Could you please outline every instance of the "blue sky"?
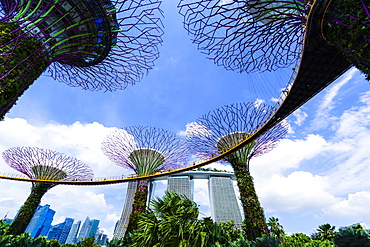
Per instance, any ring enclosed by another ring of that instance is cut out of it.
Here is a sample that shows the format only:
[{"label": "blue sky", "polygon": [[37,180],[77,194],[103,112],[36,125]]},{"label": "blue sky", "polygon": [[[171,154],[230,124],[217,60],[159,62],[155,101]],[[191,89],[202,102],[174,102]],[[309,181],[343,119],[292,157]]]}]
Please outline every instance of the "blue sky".
[{"label": "blue sky", "polygon": [[[181,16],[176,13],[176,1],[169,1],[162,4],[165,11],[165,35],[160,57],[151,71],[136,86],[129,86],[126,90],[109,93],[85,91],[59,83],[46,76],[40,77],[25,93],[0,124],[0,152],[15,146],[36,146],[59,151],[80,159],[94,168],[96,176],[121,172],[127,172],[111,163],[100,150],[100,142],[113,128],[134,125],[146,125],[163,128],[178,133],[184,131],[187,125],[209,111],[226,104],[244,101],[256,101],[256,96],[250,92],[250,83],[264,83],[268,85],[275,79],[271,76],[238,74],[216,66],[195,48],[181,23]],[[370,162],[368,151],[370,144],[370,85],[356,69],[352,69],[288,118],[291,128],[289,135],[270,153],[252,160],[251,172],[255,179],[256,189],[267,217],[274,216],[279,218],[286,231],[312,233],[320,224],[329,223],[337,227],[362,222],[370,226],[370,215],[368,208],[370,201]],[[110,234],[121,213],[125,195],[126,184],[81,187],[75,186],[56,186],[43,197],[42,204],[49,204],[56,212],[54,224],[61,222],[68,216],[82,221],[88,216],[93,219],[100,219],[102,228]],[[30,183],[0,180],[0,218],[9,211],[8,217],[13,217],[30,192]],[[201,181],[195,184],[195,200],[204,209],[203,214],[207,216],[206,184]],[[4,162],[0,160],[1,171],[14,172]],[[218,168],[231,169],[220,164],[214,164]],[[266,103],[272,102],[265,98]]]}]

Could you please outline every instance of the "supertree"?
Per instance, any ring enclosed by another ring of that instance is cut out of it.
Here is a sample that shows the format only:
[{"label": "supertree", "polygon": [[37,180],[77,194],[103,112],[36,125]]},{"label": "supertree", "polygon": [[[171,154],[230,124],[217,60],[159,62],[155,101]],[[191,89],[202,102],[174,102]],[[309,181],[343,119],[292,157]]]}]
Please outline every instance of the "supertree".
[{"label": "supertree", "polygon": [[332,0],[326,12],[325,19],[324,33],[327,39],[339,49],[343,53],[347,60],[359,69],[366,75],[368,80],[370,80],[370,60],[369,56],[370,52],[370,2],[368,1]]},{"label": "supertree", "polygon": [[[140,176],[148,175],[161,170],[173,169],[185,164],[188,160],[190,155],[186,139],[166,130],[159,128],[143,126],[132,126],[115,130],[108,135],[102,142],[102,149],[105,155],[113,162],[117,165],[130,169]],[[134,200],[126,232],[126,234],[137,228],[139,216],[145,211],[148,192],[148,180],[138,180]]]},{"label": "supertree", "polygon": [[[48,180],[88,180],[93,177],[93,173],[90,167],[78,160],[58,152],[46,149],[34,147],[14,147],[4,151],[2,155],[6,163],[11,167],[33,179]],[[8,232],[9,234],[16,235],[23,233],[32,218],[35,211],[40,203],[42,197],[47,191],[57,185],[52,183],[32,182],[31,192],[17,216],[11,225]]]},{"label": "supertree", "polygon": [[53,78],[72,86],[77,86],[90,90],[101,90],[112,91],[126,88],[128,84],[135,84],[153,65],[154,60],[158,58],[158,47],[162,42],[162,32],[160,0],[0,0],[0,117],[3,117],[21,95],[46,69]]},{"label": "supertree", "polygon": [[[187,126],[187,138],[192,149],[199,157],[208,159],[209,158],[222,153],[237,145],[255,131],[259,124],[263,122],[267,119],[267,115],[272,112],[272,107],[263,104],[257,105],[253,103],[238,103],[227,105],[209,112]],[[223,161],[228,163],[233,167],[240,193],[240,197],[245,217],[242,228],[250,241],[256,238],[269,233],[264,214],[254,187],[253,179],[250,173],[250,160],[254,157],[264,154],[275,148],[280,140],[285,137],[287,130],[287,123],[284,121],[276,125],[259,137],[254,141],[226,157]]]},{"label": "supertree", "polygon": [[181,0],[178,5],[180,14],[184,16],[184,27],[193,37],[193,43],[197,44],[199,50],[203,52],[218,65],[230,70],[241,72],[254,72],[273,71],[281,68],[285,68],[296,62],[300,52],[298,43],[302,41],[302,36],[305,29],[301,26],[305,23],[306,5],[307,0],[281,0],[277,1],[267,0],[264,1],[258,0],[247,1],[243,0]]}]

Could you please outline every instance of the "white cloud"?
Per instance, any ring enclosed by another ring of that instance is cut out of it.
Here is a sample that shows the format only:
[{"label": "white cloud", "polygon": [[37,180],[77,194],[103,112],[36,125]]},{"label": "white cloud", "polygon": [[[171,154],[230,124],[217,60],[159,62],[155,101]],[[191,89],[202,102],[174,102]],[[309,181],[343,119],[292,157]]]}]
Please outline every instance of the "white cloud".
[{"label": "white cloud", "polygon": [[11,197],[6,197],[4,198],[0,198],[0,202],[4,202],[13,200],[13,198]]},{"label": "white cloud", "polygon": [[114,214],[108,213],[106,216],[105,221],[108,222],[116,223],[120,218],[120,216],[116,214]]},{"label": "white cloud", "polygon": [[256,190],[261,198],[262,203],[265,207],[265,210],[271,212],[277,211],[286,212],[313,210],[318,210],[334,203],[338,200],[327,191],[329,185],[327,177],[325,177],[314,175],[308,172],[296,171],[286,177],[278,174],[273,175],[270,180],[262,182],[256,182]]},{"label": "white cloud", "polygon": [[195,181],[194,182],[194,196],[193,200],[199,205],[204,206],[209,206],[209,202],[208,185],[208,180],[199,179]]},{"label": "white cloud", "polygon": [[317,135],[308,135],[305,139],[299,140],[301,139],[295,140],[283,139],[276,148],[271,151],[263,156],[257,157],[251,160],[251,171],[254,177],[269,178],[273,174],[278,174],[289,168],[298,168],[300,164],[303,160],[307,160],[312,158],[320,154],[325,148],[327,144],[325,140],[321,136]]},{"label": "white cloud", "polygon": [[224,170],[232,172],[233,171],[233,167],[232,169],[231,165],[221,163],[217,162],[210,164],[203,167],[204,168],[209,168],[213,169],[214,168],[218,170]]},{"label": "white cloud", "polygon": [[355,73],[358,73],[358,69],[352,68],[341,77],[333,86],[328,89],[327,90],[323,99],[321,103],[317,109],[315,119],[311,124],[314,130],[318,130],[326,128],[330,122],[334,122],[336,119],[336,117],[330,114],[331,110],[335,107],[336,103],[334,100],[341,88],[354,78]]},{"label": "white cloud", "polygon": [[368,132],[368,128],[370,125],[370,90],[361,95],[360,100],[362,104],[361,106],[353,107],[343,113],[339,120],[340,120],[336,134],[337,136],[346,137],[353,137],[356,135],[360,135],[364,132]]},{"label": "white cloud", "polygon": [[370,211],[368,210],[368,206],[370,203],[370,191],[360,191],[362,192],[357,192],[353,194],[349,194],[347,198],[340,201],[334,204],[328,208],[324,210],[324,213],[330,216],[345,218],[349,218],[353,221],[356,222],[356,221],[360,222],[364,220],[370,220]]},{"label": "white cloud", "polygon": [[263,99],[259,99],[257,98],[254,103],[254,107],[258,108],[260,105],[264,103],[264,100]]},{"label": "white cloud", "polygon": [[[91,166],[94,170],[95,176],[101,176],[104,174],[108,176],[116,175],[119,169],[102,153],[100,146],[103,139],[113,128],[108,128],[98,123],[84,124],[77,122],[71,125],[63,125],[55,123],[49,123],[45,125],[36,126],[29,124],[26,120],[18,118],[5,118],[5,120],[0,122],[0,153],[9,148],[19,146],[28,146],[45,148],[60,152],[78,159]],[[17,173],[13,170],[8,168],[2,158],[0,162],[1,167],[1,171]]]},{"label": "white cloud", "polygon": [[218,6],[226,5],[231,3],[235,1],[233,0],[220,0],[217,5]]},{"label": "white cloud", "polygon": [[191,137],[198,136],[202,136],[206,137],[212,135],[212,132],[207,129],[206,126],[203,125],[196,122],[191,122],[186,125],[186,131],[180,131],[178,135]]},{"label": "white cloud", "polygon": [[296,125],[301,126],[306,118],[308,117],[308,114],[302,110],[300,109],[296,110],[292,115],[297,119],[294,122]]}]

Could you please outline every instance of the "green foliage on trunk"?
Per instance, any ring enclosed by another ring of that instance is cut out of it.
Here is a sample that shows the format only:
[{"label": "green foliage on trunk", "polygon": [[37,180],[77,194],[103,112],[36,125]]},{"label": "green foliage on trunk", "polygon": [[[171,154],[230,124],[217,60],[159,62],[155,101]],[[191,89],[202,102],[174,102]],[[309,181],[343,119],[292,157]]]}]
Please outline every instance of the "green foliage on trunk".
[{"label": "green foliage on trunk", "polygon": [[[253,179],[249,172],[249,162],[251,153],[256,143],[252,143],[231,154],[225,158],[231,165],[233,167],[234,171],[240,194],[240,198],[242,205],[245,219],[242,226],[244,232],[249,240],[254,240],[265,234],[269,234],[263,211],[254,187]],[[220,152],[224,152],[244,140],[249,134],[245,132],[233,132],[221,137],[218,141],[216,147]]]},{"label": "green foliage on trunk", "polygon": [[38,183],[34,183],[30,194],[17,216],[12,223],[8,231],[9,236],[10,235],[19,235],[23,233],[31,220],[36,210],[40,203],[41,199],[46,192],[52,187],[53,187],[53,184]]},{"label": "green foliage on trunk", "polygon": [[[368,11],[370,11],[370,5],[368,1],[338,0],[333,0],[326,14],[326,25],[325,36],[340,50],[350,63],[351,63],[364,73],[369,81],[370,79],[370,18],[366,13],[366,11],[362,3],[365,3]],[[339,20],[336,22],[331,20],[334,19]]]},{"label": "green foliage on trunk", "polygon": [[134,230],[138,229],[138,223],[139,219],[143,212],[145,212],[146,208],[146,204],[148,195],[148,181],[144,180],[140,180],[139,182],[138,180],[137,188],[135,193],[134,200],[132,208],[132,211],[130,215],[128,224],[127,229],[125,235],[132,233]]},{"label": "green foliage on trunk", "polygon": [[41,45],[36,39],[23,34],[21,37],[20,34],[25,32],[21,30],[16,31],[20,27],[12,23],[0,23],[0,109],[5,111],[0,116],[2,120],[7,110],[8,112],[15,102],[23,93],[42,73],[49,65],[49,59],[43,56],[41,49]]},{"label": "green foliage on trunk", "polygon": [[245,220],[243,222],[242,228],[244,232],[249,240],[254,240],[264,235],[268,235],[269,233],[265,219],[263,209],[260,204],[258,197],[255,190],[253,179],[249,171],[245,167],[240,164],[233,164],[234,171],[236,178],[240,194],[240,199],[242,203],[243,211],[245,216]]},{"label": "green foliage on trunk", "polygon": [[[248,240],[254,240],[264,235],[268,235],[269,231],[265,220],[264,213],[255,190],[253,179],[249,171],[249,162],[251,153],[256,144],[252,142],[241,149],[231,154],[225,158],[231,165],[233,167],[237,182],[240,194],[240,198],[242,205],[245,218],[242,228]],[[238,144],[243,140],[248,137],[249,134],[245,132],[233,132],[221,137],[216,144],[217,149],[221,152],[223,152]]]}]

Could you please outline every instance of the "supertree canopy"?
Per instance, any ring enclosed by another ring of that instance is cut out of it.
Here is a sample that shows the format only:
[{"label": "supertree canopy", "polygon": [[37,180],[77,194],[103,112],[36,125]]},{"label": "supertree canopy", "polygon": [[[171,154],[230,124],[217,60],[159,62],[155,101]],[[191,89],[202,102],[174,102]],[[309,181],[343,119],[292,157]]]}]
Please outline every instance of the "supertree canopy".
[{"label": "supertree canopy", "polygon": [[[148,175],[157,171],[177,168],[182,165],[185,165],[188,160],[190,155],[186,139],[179,136],[169,131],[160,128],[139,126],[132,126],[121,129],[118,129],[110,133],[102,142],[102,149],[104,153],[111,161],[120,166],[130,169],[140,176]],[[137,228],[137,224],[140,214],[145,211],[148,192],[148,180],[138,180],[132,210],[126,232],[126,234]],[[124,222],[121,219],[120,224]],[[119,228],[124,226],[118,225]]]},{"label": "supertree canopy", "polygon": [[[208,159],[209,158],[222,153],[245,140],[250,134],[254,133],[256,128],[267,119],[267,115],[271,113],[272,107],[263,104],[245,103],[239,103],[224,106],[215,110],[209,112],[189,125],[187,129],[187,138],[192,149],[199,157]],[[249,168],[250,160],[254,157],[256,157],[268,152],[277,146],[278,142],[285,137],[288,129],[286,121],[283,121],[273,127],[253,142],[226,157],[223,161],[228,163],[233,167],[240,193],[240,198],[242,203],[245,219],[242,227],[249,240],[253,240],[256,238],[269,233],[265,220],[264,214],[254,187],[253,179],[250,173]]]},{"label": "supertree canopy", "polygon": [[193,37],[193,43],[197,44],[199,50],[208,55],[208,57],[214,60],[216,64],[224,67],[229,70],[241,72],[254,72],[273,71],[279,68],[285,68],[296,62],[300,52],[298,43],[301,42],[304,29],[302,26],[305,22],[305,9],[306,5],[305,0],[281,0],[277,1],[267,0],[262,1],[258,0],[249,1],[241,0],[181,0],[178,6],[180,9],[180,14],[184,16],[184,27]]},{"label": "supertree canopy", "polygon": [[359,69],[366,75],[368,80],[370,80],[370,56],[369,58],[370,50],[370,5],[369,1],[332,0],[325,16],[325,28],[324,32],[327,39],[337,47],[342,52],[349,62],[350,62]]},{"label": "supertree canopy", "polygon": [[[2,155],[6,163],[11,167],[33,179],[50,180],[89,180],[93,178],[93,173],[90,167],[76,159],[54,151],[46,149],[34,147],[15,147],[4,151]],[[40,203],[42,196],[50,189],[56,185],[52,183],[33,182],[31,192],[9,229],[9,234],[16,235],[23,233],[32,218],[35,211]]]},{"label": "supertree canopy", "polygon": [[11,107],[19,96],[48,68],[48,72],[53,78],[72,86],[79,86],[84,89],[113,91],[126,88],[128,84],[133,84],[141,79],[144,74],[153,66],[154,60],[158,58],[158,46],[162,41],[161,37],[162,33],[160,17],[160,0],[24,0],[0,0],[0,116],[4,115]]}]

